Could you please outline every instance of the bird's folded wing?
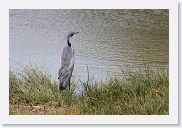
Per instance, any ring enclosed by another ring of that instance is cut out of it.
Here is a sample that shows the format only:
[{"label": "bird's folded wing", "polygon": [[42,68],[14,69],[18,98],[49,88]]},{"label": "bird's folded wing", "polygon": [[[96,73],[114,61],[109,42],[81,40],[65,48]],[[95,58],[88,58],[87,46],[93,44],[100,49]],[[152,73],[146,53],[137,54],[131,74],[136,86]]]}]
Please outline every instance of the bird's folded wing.
[{"label": "bird's folded wing", "polygon": [[62,75],[67,71],[68,65],[66,62],[67,61],[66,58],[62,57],[61,58],[61,66],[59,70],[58,75],[58,77],[59,75],[58,80],[61,75]]}]

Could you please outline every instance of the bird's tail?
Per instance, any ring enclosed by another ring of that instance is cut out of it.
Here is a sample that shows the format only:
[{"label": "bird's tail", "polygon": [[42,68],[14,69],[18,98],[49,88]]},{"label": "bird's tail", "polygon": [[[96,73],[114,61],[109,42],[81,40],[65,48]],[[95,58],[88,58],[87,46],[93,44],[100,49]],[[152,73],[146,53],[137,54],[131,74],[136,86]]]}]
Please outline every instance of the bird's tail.
[{"label": "bird's tail", "polygon": [[65,90],[67,88],[64,87],[62,82],[60,82],[59,84],[59,88],[60,92],[61,90]]},{"label": "bird's tail", "polygon": [[59,86],[59,90],[61,91],[67,89],[65,87],[61,86]]}]

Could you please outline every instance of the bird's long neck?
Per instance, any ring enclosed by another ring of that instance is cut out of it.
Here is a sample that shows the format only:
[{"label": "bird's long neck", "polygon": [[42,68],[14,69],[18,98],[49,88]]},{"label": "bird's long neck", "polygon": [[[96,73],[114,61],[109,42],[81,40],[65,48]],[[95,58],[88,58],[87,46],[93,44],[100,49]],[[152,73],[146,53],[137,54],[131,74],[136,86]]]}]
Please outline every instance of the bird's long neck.
[{"label": "bird's long neck", "polygon": [[67,42],[68,46],[71,47],[71,44],[68,37]]}]

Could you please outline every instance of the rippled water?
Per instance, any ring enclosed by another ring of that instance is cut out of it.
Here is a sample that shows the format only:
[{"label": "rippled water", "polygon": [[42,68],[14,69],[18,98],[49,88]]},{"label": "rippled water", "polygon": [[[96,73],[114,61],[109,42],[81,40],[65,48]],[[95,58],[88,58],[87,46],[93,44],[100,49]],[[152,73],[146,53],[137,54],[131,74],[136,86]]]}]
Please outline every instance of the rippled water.
[{"label": "rippled water", "polygon": [[71,40],[72,46],[75,50],[76,57],[75,64],[75,68],[73,74],[76,78],[83,79],[87,79],[87,73],[86,62],[88,65],[90,74],[99,80],[105,79],[105,77],[115,74],[120,75],[122,74],[121,69],[129,66],[137,69],[139,68],[143,68],[145,64],[154,68],[159,65],[163,67],[168,66],[169,50],[168,43],[169,45],[168,34],[168,10],[131,10],[10,10],[9,14],[10,18],[9,28],[10,58],[10,68],[15,69],[21,66],[33,64],[31,65],[41,65],[47,68],[55,79],[59,68],[59,63],[60,55],[64,46],[66,46],[66,42],[65,38],[69,31],[79,31],[79,34],[74,36]]}]

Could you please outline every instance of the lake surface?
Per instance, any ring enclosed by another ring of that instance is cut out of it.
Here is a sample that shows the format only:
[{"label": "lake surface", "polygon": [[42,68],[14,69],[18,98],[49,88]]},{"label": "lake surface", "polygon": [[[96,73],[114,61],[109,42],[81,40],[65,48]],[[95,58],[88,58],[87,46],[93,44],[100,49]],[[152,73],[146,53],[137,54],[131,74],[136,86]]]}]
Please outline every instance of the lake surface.
[{"label": "lake surface", "polygon": [[75,50],[76,60],[73,75],[76,79],[87,80],[87,71],[86,62],[88,66],[90,75],[93,76],[97,80],[103,80],[107,77],[114,75],[122,75],[122,69],[129,67],[136,69],[144,68],[144,64],[153,68],[160,65],[162,67],[168,67],[169,51],[169,42],[168,37],[169,33],[168,10],[10,10],[9,15],[9,36],[10,58],[10,69],[15,70],[22,66],[31,65],[40,65],[49,70],[53,78],[57,78],[60,60],[60,56],[64,47],[67,45],[65,38],[69,31],[79,31],[79,33],[69,40]]}]

